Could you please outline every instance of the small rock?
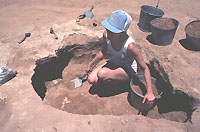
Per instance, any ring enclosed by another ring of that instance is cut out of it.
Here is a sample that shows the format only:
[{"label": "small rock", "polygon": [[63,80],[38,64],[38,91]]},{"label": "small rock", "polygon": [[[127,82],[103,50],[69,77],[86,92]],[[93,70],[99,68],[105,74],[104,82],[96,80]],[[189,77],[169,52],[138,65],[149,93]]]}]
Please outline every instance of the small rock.
[{"label": "small rock", "polygon": [[53,127],[53,129],[57,132],[58,131],[56,127]]},{"label": "small rock", "polygon": [[184,77],[181,77],[180,80],[184,80]]},{"label": "small rock", "polygon": [[93,26],[96,27],[98,25],[95,23],[93,23]]},{"label": "small rock", "polygon": [[91,125],[91,121],[88,121],[88,125]]},{"label": "small rock", "polygon": [[125,121],[123,120],[121,120],[121,124],[124,125],[125,125]]},{"label": "small rock", "polygon": [[126,120],[122,119],[121,122],[122,125],[125,125],[128,121],[128,119],[124,119]]}]

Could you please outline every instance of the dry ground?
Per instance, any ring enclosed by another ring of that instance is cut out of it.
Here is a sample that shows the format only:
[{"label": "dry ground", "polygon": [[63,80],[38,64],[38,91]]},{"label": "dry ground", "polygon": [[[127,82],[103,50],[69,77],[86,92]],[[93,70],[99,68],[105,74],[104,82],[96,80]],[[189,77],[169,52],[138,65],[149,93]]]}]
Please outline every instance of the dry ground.
[{"label": "dry ground", "polygon": [[[128,93],[124,91],[118,94],[104,98],[89,93],[90,86],[86,81],[81,89],[72,90],[67,81],[78,75],[82,75],[87,63],[97,51],[95,48],[91,51],[87,50],[88,44],[96,43],[98,46],[104,28],[99,23],[104,19],[113,11],[120,9],[124,10],[130,13],[133,19],[133,22],[130,28],[129,34],[134,37],[140,50],[144,57],[146,63],[150,64],[151,69],[159,72],[160,77],[162,77],[173,90],[179,90],[190,96],[200,99],[200,75],[199,77],[200,52],[186,49],[181,45],[180,40],[186,39],[184,29],[186,24],[200,16],[199,10],[200,4],[200,0],[185,0],[179,1],[169,0],[161,1],[159,6],[165,13],[164,17],[171,17],[179,20],[179,25],[173,43],[168,46],[160,46],[151,44],[146,38],[152,33],[144,33],[138,29],[137,24],[139,19],[140,7],[143,5],[156,5],[156,1],[145,0],[141,1],[117,0],[96,0],[92,1],[86,0],[66,0],[68,1],[59,0],[55,1],[51,0],[0,0],[0,56],[1,64],[5,63],[11,68],[18,71],[18,75],[14,78],[0,87],[0,131],[5,132],[49,132],[84,131],[99,132],[122,131],[126,132],[133,131],[144,131],[148,132],[152,131],[165,132],[171,131],[184,132],[188,131],[195,132],[199,130],[199,123],[200,119],[198,106],[193,113],[192,118],[193,125],[189,122],[183,123],[182,115],[186,113],[176,113],[175,109],[166,111],[161,115],[157,113],[158,117],[151,116],[151,113],[146,117],[136,115],[137,111],[131,107],[126,98]],[[82,49],[79,50],[80,56],[76,55],[76,58],[72,59],[67,67],[63,70],[63,79],[57,79],[45,84],[49,88],[47,91],[47,97],[42,101],[33,88],[31,79],[34,73],[33,69],[36,67],[35,62],[37,59],[47,57],[48,55],[55,56],[55,50],[64,45],[68,45],[73,44],[83,45]],[[86,19],[77,24],[75,21],[77,16],[90,9],[91,5],[94,5],[94,12],[95,17],[91,20]],[[16,43],[23,37],[25,32],[31,32],[31,37],[27,39],[21,44]],[[53,35],[49,33],[50,27],[53,27],[58,36],[58,40],[54,39]],[[180,104],[188,101],[181,98],[179,103],[172,94],[169,99]],[[158,77],[155,71],[151,71],[153,75]],[[91,25],[96,22],[97,28]],[[175,120],[171,115],[177,115]],[[118,104],[123,104],[123,108]],[[88,107],[92,109],[84,109]],[[111,109],[104,109],[109,107]]]}]

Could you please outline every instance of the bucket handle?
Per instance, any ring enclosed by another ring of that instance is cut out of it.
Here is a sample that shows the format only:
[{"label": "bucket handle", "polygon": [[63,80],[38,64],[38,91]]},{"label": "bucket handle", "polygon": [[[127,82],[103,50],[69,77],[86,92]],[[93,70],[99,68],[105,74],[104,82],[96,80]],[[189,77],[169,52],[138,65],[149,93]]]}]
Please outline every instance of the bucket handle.
[{"label": "bucket handle", "polygon": [[191,20],[192,18],[196,20],[193,21],[198,20],[200,20],[200,18],[196,17],[191,17],[190,19],[189,17],[189,22],[193,22]]},{"label": "bucket handle", "polygon": [[157,9],[160,1],[161,0],[158,0],[156,7]]},{"label": "bucket handle", "polygon": [[157,3],[155,13],[156,15],[158,7],[160,0],[158,0]]}]

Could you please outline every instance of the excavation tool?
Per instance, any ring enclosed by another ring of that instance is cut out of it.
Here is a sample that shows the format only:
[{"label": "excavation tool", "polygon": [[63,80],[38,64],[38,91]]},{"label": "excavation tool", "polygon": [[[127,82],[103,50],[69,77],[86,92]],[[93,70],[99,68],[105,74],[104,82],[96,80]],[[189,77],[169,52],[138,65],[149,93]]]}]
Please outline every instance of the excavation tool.
[{"label": "excavation tool", "polygon": [[55,33],[53,29],[54,28],[50,28],[50,33],[53,34],[54,34],[54,38],[57,39],[58,39],[58,37]]},{"label": "excavation tool", "polygon": [[85,13],[80,15],[77,19],[76,22],[80,22],[81,19],[87,18],[91,19],[95,16],[94,15],[92,11],[94,8],[94,6],[92,6],[90,10],[85,12]]},{"label": "excavation tool", "polygon": [[84,14],[86,15],[86,18],[88,18],[92,19],[94,16],[93,12],[91,11],[95,8],[94,7],[93,5],[90,10],[85,12]]},{"label": "excavation tool", "polygon": [[97,61],[95,64],[90,67],[89,71],[88,71],[83,75],[80,77],[76,78],[70,81],[73,82],[74,82],[75,86],[75,88],[77,88],[81,86],[82,86],[84,78],[92,71],[94,67],[97,67],[95,66],[99,63]]},{"label": "excavation tool", "polygon": [[24,38],[20,41],[17,43],[21,44],[24,40],[25,41],[26,38],[31,36],[31,33],[25,33],[25,34]]},{"label": "excavation tool", "polygon": [[85,14],[81,14],[77,19],[76,22],[80,22],[80,20],[85,18],[87,16]]}]

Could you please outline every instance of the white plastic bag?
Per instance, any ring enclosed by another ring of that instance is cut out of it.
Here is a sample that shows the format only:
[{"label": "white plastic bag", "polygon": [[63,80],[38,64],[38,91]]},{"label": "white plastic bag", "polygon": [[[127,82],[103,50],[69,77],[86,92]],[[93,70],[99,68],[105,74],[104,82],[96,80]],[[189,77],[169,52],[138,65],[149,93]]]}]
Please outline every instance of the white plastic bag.
[{"label": "white plastic bag", "polygon": [[17,72],[12,70],[13,69],[9,69],[6,64],[3,64],[0,68],[0,87],[2,85],[16,76]]}]

